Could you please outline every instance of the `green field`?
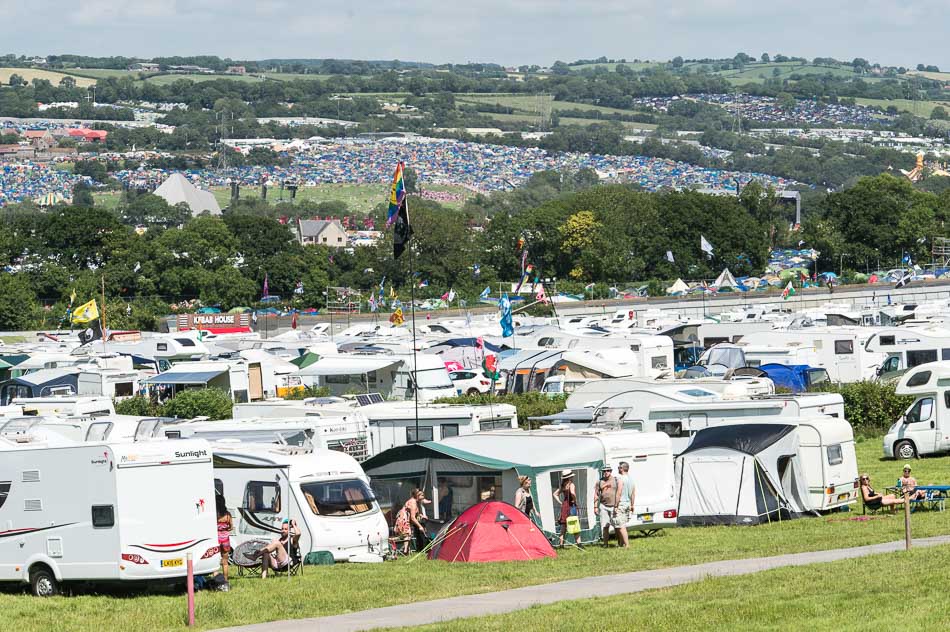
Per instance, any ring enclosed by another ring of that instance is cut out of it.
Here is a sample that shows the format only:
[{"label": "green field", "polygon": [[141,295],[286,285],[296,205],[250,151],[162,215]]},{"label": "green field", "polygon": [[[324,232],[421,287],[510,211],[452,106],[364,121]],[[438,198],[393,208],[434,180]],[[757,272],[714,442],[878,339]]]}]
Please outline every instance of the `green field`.
[{"label": "green field", "polygon": [[627,62],[623,63],[602,63],[582,64],[569,67],[576,71],[598,68],[604,68],[611,72],[616,71],[616,68],[621,65],[634,71],[641,71],[653,67],[665,65],[667,62]]},{"label": "green field", "polygon": [[[742,70],[731,70],[719,71],[715,73],[725,78],[734,84],[759,83],[771,78],[786,79],[794,74],[801,75],[815,75],[822,76],[830,74],[836,77],[851,78],[860,78],[865,81],[872,82],[881,80],[881,78],[867,75],[858,75],[854,73],[850,66],[817,66],[813,64],[804,64],[800,62],[775,62],[771,63],[758,63],[746,65]],[[779,71],[778,75],[773,74],[776,69]]]},{"label": "green field", "polygon": [[281,73],[277,72],[265,72],[264,75],[269,79],[284,81],[297,80],[325,80],[334,75],[316,74]]},{"label": "green field", "polygon": [[84,78],[47,70],[30,68],[9,68],[5,67],[0,69],[0,84],[8,85],[10,77],[14,74],[18,75],[28,82],[32,82],[33,79],[45,79],[51,82],[56,87],[62,79],[69,76],[76,80],[76,85],[80,87],[87,87],[96,84],[95,79]]},{"label": "green field", "polygon": [[[199,593],[197,627],[204,629],[281,619],[329,615],[420,600],[479,593],[583,577],[707,562],[854,546],[899,540],[904,530],[901,514],[880,515],[861,520],[859,511],[751,527],[674,528],[652,538],[634,538],[628,550],[588,547],[585,551],[561,550],[558,558],[539,561],[468,565],[402,560],[381,565],[348,565],[308,567],[301,578],[261,580],[257,578],[234,579],[230,593]],[[908,559],[897,555],[843,563],[843,567],[826,566],[781,570],[746,578],[708,580],[694,585],[626,598],[635,609],[640,599],[657,599],[649,604],[674,616],[672,612],[698,599],[695,609],[702,607],[702,595],[709,595],[709,617],[724,617],[723,626],[738,626],[749,617],[778,617],[788,605],[772,601],[780,596],[813,605],[804,614],[841,607],[845,617],[856,612],[847,604],[868,580],[869,592],[876,595],[882,614],[889,605],[884,595],[904,585],[903,578],[910,578],[916,594],[921,591],[920,616],[932,616],[931,604],[944,602],[931,597],[931,589],[943,590],[943,583],[931,578],[929,559],[943,578],[950,556],[934,548]],[[39,608],[35,599],[13,590],[0,594],[0,609],[9,628],[22,632],[38,632],[52,629],[87,632],[116,629],[148,632],[184,628],[185,598],[179,595],[124,596],[88,595],[48,599]],[[871,474],[876,487],[882,488],[898,478],[902,463],[882,460],[880,437],[857,443],[859,466]],[[950,533],[949,513],[920,511],[913,514],[913,531],[916,538]],[[921,484],[950,481],[950,456],[914,461],[915,476]],[[578,608],[564,603],[564,616],[586,616],[587,627],[597,630],[614,627],[606,613],[569,614]],[[836,578],[835,590],[821,592],[823,572]],[[736,599],[738,613],[719,612]],[[769,629],[801,629],[793,624]],[[926,574],[914,575],[920,567]],[[537,626],[524,619],[525,626]]]},{"label": "green field", "polygon": [[131,77],[134,80],[139,80],[140,73],[136,72],[130,72],[126,70],[116,69],[86,69],[76,68],[74,69],[65,69],[61,72],[72,75],[77,76],[95,79]]},{"label": "green field", "polygon": [[230,80],[250,82],[259,82],[263,80],[258,76],[246,75],[215,74],[166,74],[162,75],[153,75],[146,78],[145,81],[161,85],[167,85],[179,80],[188,80],[194,82],[203,82],[217,80]]},{"label": "green field", "polygon": [[911,76],[918,75],[933,80],[945,82],[950,82],[950,72],[940,72],[918,71],[908,71],[907,75]]},{"label": "green field", "polygon": [[518,630],[524,632],[549,631],[554,621],[562,630],[614,629],[615,622],[634,622],[637,629],[679,632],[696,628],[697,621],[708,630],[934,630],[947,628],[945,581],[947,566],[950,562],[950,547],[942,546],[796,568],[782,568],[751,575],[723,578],[711,578],[677,587],[593,600],[568,601],[506,614],[453,621],[415,628],[420,631],[475,632]]},{"label": "green field", "polygon": [[[511,109],[511,113],[483,113],[484,115],[499,121],[510,122],[537,123],[539,106],[547,113],[569,110],[591,110],[605,114],[632,114],[631,110],[572,102],[556,101],[552,95],[530,95],[502,93],[504,94],[456,94],[456,104],[461,105],[474,105],[479,104],[500,105]],[[601,119],[561,117],[559,122],[563,125],[589,125]],[[629,129],[655,129],[656,124],[623,122],[623,126]]]},{"label": "green field", "polygon": [[[378,204],[385,203],[388,195],[388,184],[332,184],[328,183],[312,187],[299,187],[297,194],[297,201],[325,202],[330,201],[341,201],[346,203],[349,211],[357,213],[366,213],[374,209]],[[460,201],[442,203],[450,208],[460,208],[468,198],[475,194],[462,186],[432,184],[423,186],[426,190],[452,193],[462,196]],[[93,194],[96,205],[109,209],[115,209],[122,200],[122,192],[97,192]],[[211,190],[222,209],[230,203],[230,188],[220,187]],[[241,199],[258,199],[260,195],[260,187],[243,186],[241,190]],[[275,204],[281,200],[280,188],[268,188],[268,201]],[[289,191],[284,191],[284,201],[289,202]]]},{"label": "green field", "polygon": [[901,112],[908,112],[924,118],[929,118],[934,107],[942,106],[950,112],[950,100],[946,101],[916,101],[904,99],[889,100],[881,99],[856,98],[854,102],[864,105],[871,105],[886,108],[890,106],[894,106]]}]

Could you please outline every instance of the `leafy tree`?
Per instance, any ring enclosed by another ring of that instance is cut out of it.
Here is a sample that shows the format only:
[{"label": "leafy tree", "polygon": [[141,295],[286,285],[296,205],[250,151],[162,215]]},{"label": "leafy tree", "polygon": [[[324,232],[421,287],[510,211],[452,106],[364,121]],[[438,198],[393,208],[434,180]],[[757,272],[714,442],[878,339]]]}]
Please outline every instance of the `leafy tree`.
[{"label": "leafy tree", "polygon": [[[594,214],[590,211],[580,211],[569,216],[558,228],[561,235],[561,247],[562,251],[574,258],[582,254],[591,246],[595,234],[602,226],[595,218]],[[581,265],[575,265],[569,273],[570,277],[577,280],[585,279],[585,271]]]},{"label": "leafy tree", "polygon": [[13,331],[26,329],[32,324],[36,305],[36,296],[26,277],[21,275],[2,274],[0,278],[0,330]]},{"label": "leafy tree", "polygon": [[769,54],[764,52],[761,56],[760,58],[762,63],[768,63],[770,62],[770,58]]},{"label": "leafy tree", "polygon": [[94,200],[91,187],[84,182],[79,182],[72,188],[72,202],[73,206],[90,208],[94,206]]},{"label": "leafy tree", "polygon": [[945,107],[939,105],[934,107],[932,111],[930,116],[931,120],[946,120],[950,119],[950,117]]},{"label": "leafy tree", "polygon": [[671,64],[673,68],[682,68],[684,64],[684,60],[681,56],[677,56],[672,59],[672,60]]},{"label": "leafy tree", "polygon": [[403,174],[405,187],[407,193],[412,194],[417,193],[417,181],[418,177],[414,168],[406,167]]}]

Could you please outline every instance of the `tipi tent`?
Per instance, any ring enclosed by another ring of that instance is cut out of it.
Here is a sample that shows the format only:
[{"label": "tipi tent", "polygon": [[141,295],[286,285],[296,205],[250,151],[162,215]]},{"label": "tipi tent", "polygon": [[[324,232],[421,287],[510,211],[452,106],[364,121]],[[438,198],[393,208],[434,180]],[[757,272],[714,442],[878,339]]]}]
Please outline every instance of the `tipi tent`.
[{"label": "tipi tent", "polygon": [[676,481],[679,492],[678,524],[687,526],[732,524],[751,525],[796,517],[810,510],[807,485],[804,478],[799,450],[799,441],[794,425],[761,423],[717,426],[697,431],[691,444],[675,461]]},{"label": "tipi tent", "polygon": [[686,294],[689,290],[689,286],[681,279],[677,279],[671,286],[666,289],[666,294],[671,295],[680,296]]},{"label": "tipi tent", "polygon": [[212,193],[196,188],[182,173],[172,173],[153,193],[173,206],[183,202],[187,204],[194,216],[206,211],[213,215],[221,215],[221,209],[217,201]]},{"label": "tipi tent", "polygon": [[727,267],[720,274],[716,280],[711,286],[720,292],[744,291],[746,288],[737,282]]},{"label": "tipi tent", "polygon": [[510,504],[499,501],[488,501],[478,503],[470,507],[444,528],[435,541],[435,545],[430,549],[429,558],[453,562],[486,562],[530,560],[556,556],[555,552],[543,533],[526,515]]}]

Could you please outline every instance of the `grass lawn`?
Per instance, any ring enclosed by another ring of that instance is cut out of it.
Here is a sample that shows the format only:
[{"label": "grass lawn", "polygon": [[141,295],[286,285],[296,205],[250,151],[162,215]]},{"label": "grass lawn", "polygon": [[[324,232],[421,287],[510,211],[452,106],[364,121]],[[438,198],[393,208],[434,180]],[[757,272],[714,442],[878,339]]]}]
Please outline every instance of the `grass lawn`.
[{"label": "grass lawn", "polygon": [[119,191],[111,191],[107,192],[93,192],[93,198],[95,206],[104,208],[111,210],[117,207],[123,199],[123,192]]},{"label": "grass lawn", "polygon": [[887,100],[883,99],[860,98],[856,98],[855,102],[859,104],[878,106],[884,108],[891,106],[896,107],[898,111],[907,112],[926,118],[929,118],[932,111],[938,105],[942,106],[946,109],[950,110],[950,100],[946,101],[916,101],[904,99]]},{"label": "grass lawn", "polygon": [[579,71],[588,69],[599,68],[604,68],[612,72],[616,70],[617,66],[624,66],[634,71],[641,71],[652,67],[665,65],[665,62],[627,62],[623,63],[599,63],[583,64],[571,66],[571,70]]},{"label": "grass lawn", "polygon": [[[574,578],[713,561],[855,546],[901,539],[904,525],[899,514],[878,516],[858,521],[854,512],[754,527],[722,527],[671,529],[656,537],[634,539],[629,550],[589,548],[585,551],[562,550],[557,560],[471,565],[402,560],[381,565],[342,565],[331,567],[307,567],[303,578],[234,579],[231,593],[199,593],[197,623],[204,629],[230,625],[335,614],[419,600],[485,592]],[[183,595],[157,595],[126,597],[87,595],[49,599],[40,606],[34,598],[12,590],[0,595],[0,609],[8,626],[21,632],[38,632],[51,629],[64,630],[116,629],[149,631],[182,628],[185,603]],[[902,463],[881,460],[880,437],[858,443],[860,469],[870,472],[878,489],[897,479]],[[915,538],[950,533],[950,513],[915,512],[912,525]],[[922,483],[950,481],[950,457],[922,459],[914,463],[915,476]],[[818,580],[797,579],[783,583],[751,579],[749,585],[789,598],[806,587],[818,594]],[[906,572],[894,572],[898,557],[894,563],[854,562],[859,569],[864,563],[892,589]],[[848,591],[858,589],[852,574],[836,574],[835,591],[827,590],[824,596],[842,604]],[[658,592],[645,598],[677,599],[676,590],[712,590],[730,600],[743,593],[734,589],[705,588],[710,581],[696,586]],[[780,617],[784,604],[749,596],[748,607],[766,603],[767,616]],[[710,616],[732,616],[716,606]],[[943,584],[914,582],[915,589]],[[950,554],[936,567],[943,573]],[[680,598],[687,604],[702,592]],[[807,569],[792,570],[782,572],[808,573]],[[676,608],[660,609],[671,614]],[[876,603],[883,606],[879,594]]]},{"label": "grass lawn", "polygon": [[65,77],[70,76],[76,80],[77,87],[86,87],[95,85],[96,79],[78,77],[58,72],[40,69],[28,68],[0,68],[0,83],[8,86],[10,77],[14,74],[18,75],[28,82],[32,82],[33,79],[45,79],[51,82],[53,86],[58,86],[59,82]]},{"label": "grass lawn", "polygon": [[[944,584],[947,566],[950,562],[950,547],[942,546],[809,566],[783,568],[745,576],[709,579],[676,587],[594,600],[588,599],[534,607],[519,612],[447,622],[415,629],[458,632],[495,630],[544,631],[552,629],[551,622],[556,620],[558,629],[573,630],[620,628],[619,622],[634,622],[637,629],[678,631],[694,629],[699,621],[704,629],[719,630],[829,630],[946,629],[948,622]],[[906,599],[894,593],[911,593]]]},{"label": "grass lawn", "polygon": [[[296,200],[313,202],[342,201],[346,203],[350,211],[360,213],[369,212],[379,204],[386,203],[389,185],[385,183],[373,184],[336,184],[329,183],[311,187],[299,187]],[[475,194],[462,186],[444,185],[425,185],[426,190],[451,192],[462,196],[461,200],[454,202],[447,202],[443,205],[452,208],[460,208],[468,198]],[[230,190],[226,188],[217,188],[212,190],[221,207],[226,206],[230,200]],[[260,198],[260,187],[241,187],[241,198]],[[273,203],[280,200],[280,188],[268,190],[268,200]],[[284,200],[289,202],[289,191],[284,191]]]}]

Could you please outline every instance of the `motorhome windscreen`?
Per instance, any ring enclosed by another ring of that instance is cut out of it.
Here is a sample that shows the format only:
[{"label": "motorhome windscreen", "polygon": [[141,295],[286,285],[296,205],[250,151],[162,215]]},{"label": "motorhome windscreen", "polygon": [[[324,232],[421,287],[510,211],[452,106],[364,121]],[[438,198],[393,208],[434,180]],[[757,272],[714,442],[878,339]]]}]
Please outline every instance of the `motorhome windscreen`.
[{"label": "motorhome windscreen", "polygon": [[375,508],[375,497],[364,481],[357,479],[305,483],[300,486],[308,505],[315,515],[324,516],[350,516],[371,511]]},{"label": "motorhome windscreen", "polygon": [[453,388],[453,384],[444,368],[436,369],[425,369],[413,372],[413,378],[419,389]]}]

